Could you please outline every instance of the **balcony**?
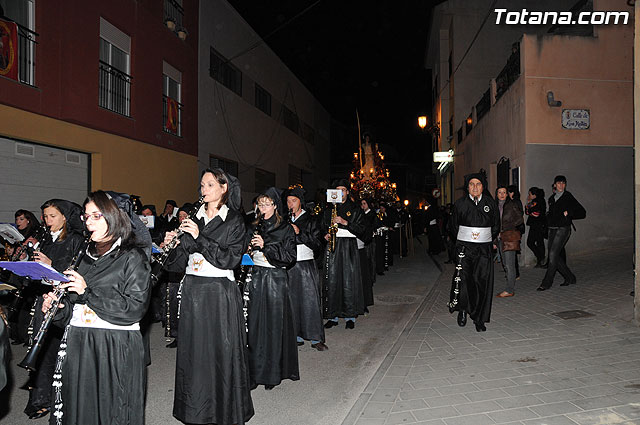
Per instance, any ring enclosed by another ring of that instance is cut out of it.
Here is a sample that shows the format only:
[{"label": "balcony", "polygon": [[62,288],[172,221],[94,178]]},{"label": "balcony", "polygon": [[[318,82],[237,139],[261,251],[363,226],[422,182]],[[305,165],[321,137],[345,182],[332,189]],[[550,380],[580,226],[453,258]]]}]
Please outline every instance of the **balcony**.
[{"label": "balcony", "polygon": [[131,83],[132,77],[103,61],[99,61],[99,106],[124,116],[130,117],[130,101]]},{"label": "balcony", "polygon": [[183,105],[175,100],[163,94],[163,130],[168,133],[172,134],[179,137],[182,137],[182,132],[181,130]]},{"label": "balcony", "polygon": [[171,30],[178,29],[183,27],[183,20],[184,10],[180,3],[176,0],[164,0],[164,18],[166,23],[168,21],[173,22],[173,28],[170,28]]}]

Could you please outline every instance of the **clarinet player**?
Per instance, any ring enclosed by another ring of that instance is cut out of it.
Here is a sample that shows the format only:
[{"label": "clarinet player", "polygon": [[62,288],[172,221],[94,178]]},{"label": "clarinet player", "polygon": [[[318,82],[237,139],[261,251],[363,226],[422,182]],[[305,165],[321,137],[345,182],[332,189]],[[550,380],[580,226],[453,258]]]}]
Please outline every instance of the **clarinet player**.
[{"label": "clarinet player", "polygon": [[[245,230],[244,220],[240,214],[241,190],[237,179],[217,168],[205,170],[202,175],[200,189],[205,204],[196,212],[195,219],[187,218],[181,222],[180,228],[184,233],[176,249],[169,258],[169,271],[185,271],[180,308],[180,337],[178,337],[173,415],[182,422],[192,424],[207,424],[214,423],[220,425],[244,424],[253,416],[254,412],[250,391],[250,380],[245,328],[242,306],[242,294],[236,283],[233,271],[240,263],[243,253]],[[177,233],[169,231],[165,237],[165,244],[169,245]]]}]

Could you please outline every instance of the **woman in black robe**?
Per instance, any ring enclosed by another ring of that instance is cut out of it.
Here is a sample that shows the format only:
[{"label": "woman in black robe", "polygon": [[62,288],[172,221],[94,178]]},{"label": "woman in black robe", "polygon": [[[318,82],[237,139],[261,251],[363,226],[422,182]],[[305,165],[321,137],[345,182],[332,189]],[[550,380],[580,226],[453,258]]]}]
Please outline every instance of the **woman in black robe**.
[{"label": "woman in black robe", "polygon": [[[242,294],[235,281],[233,269],[239,265],[243,254],[245,227],[243,218],[239,212],[241,190],[238,180],[217,168],[204,170],[201,180],[201,194],[205,203],[197,212],[195,221],[186,217],[179,226],[186,233],[180,239],[169,270],[186,270],[179,313],[180,328],[177,349],[173,415],[183,423],[228,425],[245,423],[253,416],[254,411],[250,393],[250,381],[245,326],[242,307]],[[168,232],[164,243],[169,243],[176,233]]]},{"label": "woman in black robe", "polygon": [[294,229],[281,216],[280,194],[273,186],[257,197],[258,205],[263,221],[261,233],[254,235],[254,231],[259,222],[254,223],[248,231],[247,244],[253,247],[253,259],[254,263],[251,280],[247,284],[250,299],[248,309],[248,332],[250,367],[254,387],[264,385],[267,390],[272,389],[284,379],[299,380],[298,357],[292,307],[287,273],[287,269],[292,267],[296,261],[296,245]]},{"label": "woman in black robe", "polygon": [[[43,218],[50,236],[44,239],[39,246],[40,250],[34,253],[34,260],[50,265],[59,272],[63,272],[69,267],[74,256],[83,245],[82,226],[80,219],[82,209],[78,204],[60,199],[53,199],[44,203],[41,207]],[[36,419],[44,416],[49,413],[52,403],[51,399],[53,376],[58,350],[62,336],[62,329],[55,327],[50,327],[37,360],[35,371],[30,373],[30,380],[29,384],[30,392],[29,400],[24,411],[30,419]],[[43,320],[42,305],[43,298],[39,295],[34,306],[33,330],[37,332]]]},{"label": "woman in black robe", "polygon": [[366,199],[362,199],[360,203],[363,213],[363,220],[364,230],[361,236],[357,238],[357,243],[359,251],[360,261],[360,267],[362,278],[362,283],[365,313],[369,312],[368,307],[374,304],[373,285],[375,274],[371,272],[374,268],[373,264],[374,260],[372,254],[375,250],[373,239],[373,235],[376,224],[376,216],[369,206],[370,201]]},{"label": "woman in black robe", "polygon": [[[69,290],[69,296],[64,299],[56,317],[56,324],[66,325],[55,368],[54,381],[54,408],[49,423],[57,425],[116,424],[144,424],[144,375],[145,371],[143,339],[140,330],[140,321],[147,310],[150,294],[150,266],[146,252],[135,245],[130,218],[106,192],[97,191],[90,194],[84,204],[86,229],[91,233],[91,242],[81,258],[77,271],[64,271],[70,281],[60,286]],[[42,311],[47,311],[54,300],[52,291],[46,295]]]},{"label": "woman in black robe", "polygon": [[325,338],[322,320],[321,297],[321,292],[318,271],[314,258],[322,249],[321,235],[315,219],[309,212],[302,208],[304,204],[304,188],[294,187],[286,192],[286,199],[291,225],[294,231],[297,248],[297,260],[294,266],[287,271],[294,317],[294,321],[298,345],[303,345],[305,340],[311,341],[311,347],[319,351],[324,351],[328,349],[324,342]]}]

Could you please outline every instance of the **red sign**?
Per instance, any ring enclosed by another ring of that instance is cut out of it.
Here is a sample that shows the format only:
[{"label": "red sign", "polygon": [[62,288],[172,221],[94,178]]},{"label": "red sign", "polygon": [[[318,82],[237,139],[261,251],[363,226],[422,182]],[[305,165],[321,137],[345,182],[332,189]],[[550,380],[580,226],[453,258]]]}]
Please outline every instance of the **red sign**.
[{"label": "red sign", "polygon": [[176,135],[178,131],[178,106],[177,102],[173,99],[167,96],[167,117],[165,125],[165,128]]},{"label": "red sign", "polygon": [[18,58],[17,27],[16,23],[0,20],[0,75],[18,81]]},{"label": "red sign", "polygon": [[435,198],[439,198],[441,194],[440,189],[436,188],[435,187],[432,191],[432,196]]}]

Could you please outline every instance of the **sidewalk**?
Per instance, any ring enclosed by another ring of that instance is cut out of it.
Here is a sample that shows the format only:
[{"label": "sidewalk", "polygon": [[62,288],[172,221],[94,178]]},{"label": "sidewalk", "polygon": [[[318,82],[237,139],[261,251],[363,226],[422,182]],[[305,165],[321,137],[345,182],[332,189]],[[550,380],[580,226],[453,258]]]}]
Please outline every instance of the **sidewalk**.
[{"label": "sidewalk", "polygon": [[[477,334],[472,322],[463,328],[457,326],[455,314],[449,314],[447,306],[453,266],[448,265],[345,420],[342,425],[422,424],[436,425],[531,424],[563,425],[568,424],[640,424],[640,331],[633,321],[633,297],[628,295],[633,285],[632,248],[602,252],[571,260],[569,265],[577,276],[578,284],[561,288],[562,277],[558,275],[550,291],[536,292],[544,274],[542,269],[522,268],[514,298],[494,298],[492,316],[486,332]],[[494,295],[503,290],[505,278],[501,266],[496,264]],[[579,310],[590,316],[564,319],[556,313]]]}]

